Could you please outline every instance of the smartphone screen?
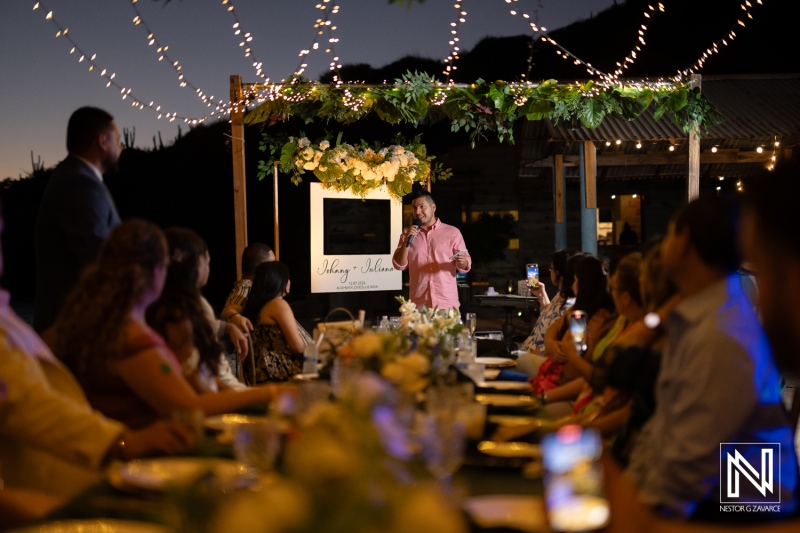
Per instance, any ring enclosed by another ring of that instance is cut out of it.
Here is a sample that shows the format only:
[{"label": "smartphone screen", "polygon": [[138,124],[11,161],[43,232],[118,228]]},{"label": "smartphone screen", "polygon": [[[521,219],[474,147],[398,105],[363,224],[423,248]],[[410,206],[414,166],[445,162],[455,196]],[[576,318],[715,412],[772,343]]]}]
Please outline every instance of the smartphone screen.
[{"label": "smartphone screen", "polygon": [[609,519],[609,506],[603,490],[603,475],[602,466],[599,461],[602,451],[602,444],[599,432],[573,425],[563,427],[556,433],[545,436],[541,443],[544,471],[545,499],[549,524],[552,530],[568,532],[597,530],[607,526]]},{"label": "smartphone screen", "polygon": [[530,287],[534,287],[538,284],[539,278],[539,269],[538,264],[532,263],[526,265],[526,274],[527,282]]}]

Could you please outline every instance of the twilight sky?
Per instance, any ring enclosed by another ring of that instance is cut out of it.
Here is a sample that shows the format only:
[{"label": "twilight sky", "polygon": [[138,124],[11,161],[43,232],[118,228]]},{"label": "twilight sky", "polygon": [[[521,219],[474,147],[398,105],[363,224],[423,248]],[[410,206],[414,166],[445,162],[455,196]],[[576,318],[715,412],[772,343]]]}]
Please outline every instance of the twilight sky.
[{"label": "twilight sky", "polygon": [[[160,130],[165,143],[175,138],[178,122],[168,123],[149,110],[133,109],[130,97],[123,101],[117,88],[105,88],[106,81],[69,53],[71,44],[63,38],[55,39],[57,27],[44,16],[52,9],[54,17],[88,55],[97,54],[96,63],[116,74],[115,81],[131,89],[141,101],[159,103],[164,111],[190,117],[203,116],[209,111],[190,88],[180,88],[175,71],[165,61],[159,62],[154,46],[148,46],[146,29],[131,23],[136,15],[130,0],[46,0],[34,11],[35,0],[0,0],[0,179],[15,178],[31,170],[30,151],[49,167],[66,157],[65,134],[68,117],[78,106],[93,105],[109,110],[121,128],[135,129],[137,146],[152,147],[154,135]],[[382,0],[333,0],[341,9],[332,19],[339,63],[367,63],[378,67],[409,54],[438,59],[449,55],[450,23],[457,19],[454,0],[430,0],[409,10]],[[168,46],[172,59],[179,61],[186,79],[216,99],[228,99],[230,74],[241,74],[245,82],[258,81],[250,59],[246,59],[232,28],[234,19],[220,0],[173,0],[168,3],[140,0],[135,4],[160,43]],[[244,30],[252,35],[250,46],[270,78],[277,80],[292,73],[298,67],[300,50],[310,48],[314,35],[313,23],[323,13],[314,7],[322,0],[231,0]],[[552,30],[607,8],[614,0],[513,0],[462,0],[460,10],[467,11],[466,21],[459,29],[461,49],[471,49],[482,37],[524,34],[530,29],[520,16],[510,16],[509,9],[532,15],[539,4],[539,24]],[[307,57],[306,75],[314,79],[327,70],[331,55],[319,50]]]}]

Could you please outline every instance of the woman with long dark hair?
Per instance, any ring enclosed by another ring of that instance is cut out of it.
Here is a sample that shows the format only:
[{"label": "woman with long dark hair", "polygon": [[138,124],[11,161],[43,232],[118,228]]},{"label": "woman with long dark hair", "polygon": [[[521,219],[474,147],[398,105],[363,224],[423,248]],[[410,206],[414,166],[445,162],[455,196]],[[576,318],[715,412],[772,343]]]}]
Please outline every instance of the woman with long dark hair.
[{"label": "woman with long dark hair", "polygon": [[234,411],[251,404],[266,404],[275,396],[274,388],[258,387],[239,392],[233,391],[198,395],[183,377],[180,363],[161,337],[148,326],[145,320],[145,309],[159,298],[165,282],[169,262],[167,244],[163,233],[156,225],[140,220],[129,220],[114,229],[103,246],[97,261],[89,265],[63,307],[56,322],[53,344],[54,351],[72,370],[82,385],[92,406],[107,416],[120,421],[134,429],[146,426],[160,418],[171,418],[175,410],[198,409],[208,415]]},{"label": "woman with long dark hair", "polygon": [[184,228],[170,228],[165,231],[171,257],[165,284],[161,296],[146,312],[147,323],[166,340],[167,344],[180,361],[184,375],[197,392],[218,392],[219,386],[216,380],[223,346],[219,342],[206,313],[199,289],[207,282],[210,260],[206,243],[194,231]]},{"label": "woman with long dark hair", "polygon": [[256,379],[257,383],[287,380],[302,370],[304,348],[311,340],[309,335],[297,322],[289,305],[283,298],[289,293],[291,284],[287,265],[279,261],[261,263],[256,269],[252,288],[242,314],[254,324],[252,335],[254,355],[256,362]]},{"label": "woman with long dark hair", "polygon": [[536,377],[532,381],[534,391],[541,396],[542,400],[546,402],[546,392],[574,379],[580,375],[574,365],[568,364],[564,350],[575,350],[569,330],[569,315],[572,310],[581,310],[587,314],[587,327],[585,341],[587,348],[584,354],[592,354],[595,345],[603,336],[612,322],[615,307],[613,299],[608,290],[607,277],[601,261],[597,258],[588,254],[578,259],[574,266],[574,278],[571,285],[576,295],[575,303],[565,315],[553,323],[545,335],[545,356],[550,359],[542,364]]}]

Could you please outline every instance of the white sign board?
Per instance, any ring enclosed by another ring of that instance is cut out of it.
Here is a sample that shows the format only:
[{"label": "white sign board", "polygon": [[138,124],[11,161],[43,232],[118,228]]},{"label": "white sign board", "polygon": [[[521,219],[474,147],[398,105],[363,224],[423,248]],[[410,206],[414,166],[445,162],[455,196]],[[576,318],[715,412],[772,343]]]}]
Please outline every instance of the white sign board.
[{"label": "white sign board", "polygon": [[402,289],[402,273],[392,267],[392,256],[402,230],[402,205],[383,191],[374,191],[363,199],[348,192],[339,192],[323,188],[319,182],[312,182],[310,190],[311,236],[311,292],[316,293],[397,290]]}]

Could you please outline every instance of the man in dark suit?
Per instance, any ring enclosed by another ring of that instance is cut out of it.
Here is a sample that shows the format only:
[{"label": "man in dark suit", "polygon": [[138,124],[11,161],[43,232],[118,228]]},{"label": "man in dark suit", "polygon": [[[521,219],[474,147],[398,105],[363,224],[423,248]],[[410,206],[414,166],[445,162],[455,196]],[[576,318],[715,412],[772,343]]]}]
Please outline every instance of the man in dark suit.
[{"label": "man in dark suit", "polygon": [[100,247],[113,227],[121,222],[112,198],[103,181],[103,175],[116,169],[121,150],[119,131],[111,115],[98,108],[84,107],[75,111],[69,119],[67,134],[68,157],[57,166],[47,186],[39,208],[36,226],[36,286],[34,328],[41,333],[52,325],[62,304],[86,265],[97,257]]}]

